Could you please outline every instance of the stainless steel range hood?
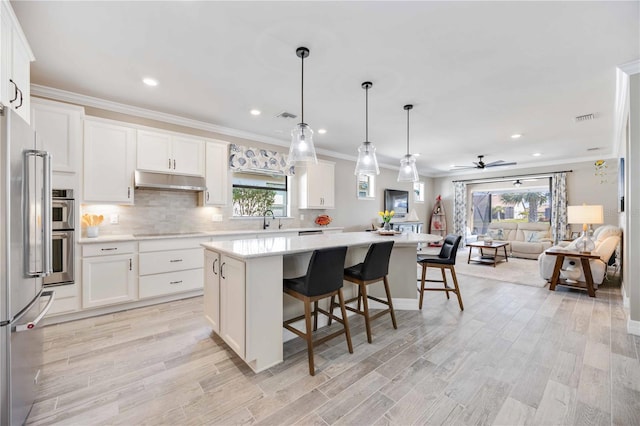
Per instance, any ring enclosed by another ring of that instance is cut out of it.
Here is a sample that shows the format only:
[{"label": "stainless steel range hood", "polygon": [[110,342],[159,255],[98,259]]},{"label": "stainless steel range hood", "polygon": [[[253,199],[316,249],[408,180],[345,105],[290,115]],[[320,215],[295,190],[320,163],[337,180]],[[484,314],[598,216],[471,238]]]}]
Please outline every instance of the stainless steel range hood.
[{"label": "stainless steel range hood", "polygon": [[169,190],[196,191],[206,191],[206,185],[204,177],[177,175],[162,173],[135,170],[135,189],[142,189]]}]

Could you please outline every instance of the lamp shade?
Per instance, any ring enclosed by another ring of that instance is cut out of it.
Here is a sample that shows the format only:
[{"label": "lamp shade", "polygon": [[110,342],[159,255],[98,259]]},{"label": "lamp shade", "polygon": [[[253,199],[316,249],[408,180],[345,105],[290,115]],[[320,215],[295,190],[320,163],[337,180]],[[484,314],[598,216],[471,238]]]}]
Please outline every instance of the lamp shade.
[{"label": "lamp shade", "polygon": [[419,178],[418,172],[416,166],[416,161],[414,155],[406,154],[400,161],[400,167],[397,182],[418,182]]},{"label": "lamp shade", "polygon": [[365,141],[358,149],[358,157],[354,174],[359,175],[359,174],[368,175],[377,175],[380,173],[377,159],[375,153],[376,149],[371,142]]},{"label": "lamp shade", "polygon": [[287,163],[292,164],[304,162],[308,162],[317,163],[317,159],[313,139],[313,131],[306,123],[300,123],[291,131],[292,139]]},{"label": "lamp shade", "polygon": [[577,206],[567,206],[567,215],[568,223],[575,224],[602,224],[604,221],[603,205],[581,205]]}]

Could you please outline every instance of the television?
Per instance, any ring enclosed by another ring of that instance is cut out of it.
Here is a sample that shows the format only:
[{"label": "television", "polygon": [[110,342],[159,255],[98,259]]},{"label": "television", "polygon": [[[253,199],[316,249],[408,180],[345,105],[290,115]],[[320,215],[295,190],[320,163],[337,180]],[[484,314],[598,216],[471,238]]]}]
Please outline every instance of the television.
[{"label": "television", "polygon": [[385,189],[384,194],[384,208],[389,211],[394,210],[395,212],[395,217],[401,218],[406,216],[409,211],[409,193],[408,191],[389,189]]}]

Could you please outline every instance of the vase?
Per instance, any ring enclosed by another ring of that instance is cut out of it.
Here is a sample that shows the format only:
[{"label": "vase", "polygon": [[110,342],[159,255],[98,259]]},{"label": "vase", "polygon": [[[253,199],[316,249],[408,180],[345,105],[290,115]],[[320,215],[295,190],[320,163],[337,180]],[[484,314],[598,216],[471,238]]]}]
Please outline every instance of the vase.
[{"label": "vase", "polygon": [[386,231],[390,231],[391,229],[390,223],[388,222],[384,222],[383,229]]},{"label": "vase", "polygon": [[86,231],[87,237],[91,238],[95,238],[98,237],[98,227],[96,226],[88,226],[86,229]]}]

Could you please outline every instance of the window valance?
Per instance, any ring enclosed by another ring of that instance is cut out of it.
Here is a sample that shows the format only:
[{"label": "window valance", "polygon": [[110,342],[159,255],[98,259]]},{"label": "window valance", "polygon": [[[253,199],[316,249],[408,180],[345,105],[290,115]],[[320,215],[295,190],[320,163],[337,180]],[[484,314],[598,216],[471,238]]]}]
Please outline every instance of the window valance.
[{"label": "window valance", "polygon": [[287,164],[287,155],[274,151],[260,148],[248,147],[231,143],[229,154],[229,165],[231,170],[242,171],[257,171],[290,176],[294,175],[294,166]]}]

